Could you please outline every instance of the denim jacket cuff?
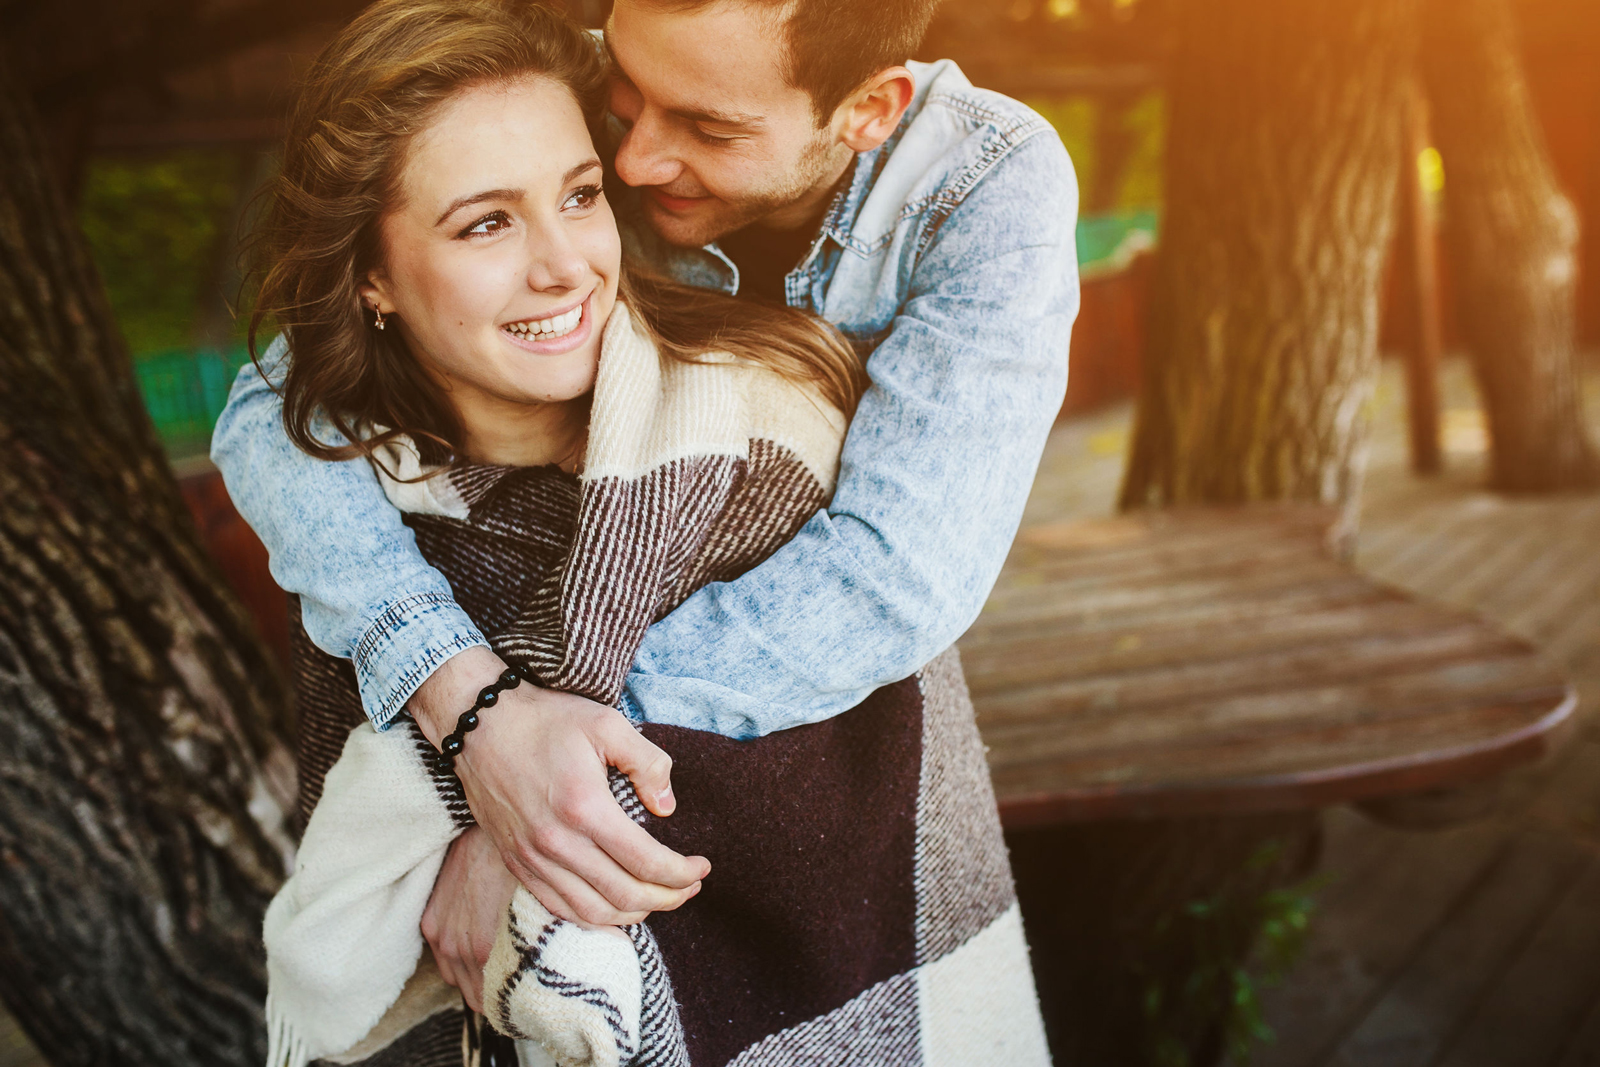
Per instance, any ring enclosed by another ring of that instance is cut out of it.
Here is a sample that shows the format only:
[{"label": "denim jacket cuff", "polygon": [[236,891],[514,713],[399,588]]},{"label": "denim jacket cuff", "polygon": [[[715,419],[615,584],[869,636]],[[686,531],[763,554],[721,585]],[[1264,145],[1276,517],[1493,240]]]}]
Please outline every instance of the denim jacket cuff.
[{"label": "denim jacket cuff", "polygon": [[641,707],[638,702],[628,690],[624,689],[620,695],[617,704],[617,709],[627,718],[636,724],[640,724],[646,721]]},{"label": "denim jacket cuff", "polygon": [[423,682],[448,659],[470,648],[489,645],[478,629],[452,598],[440,592],[411,595],[388,606],[364,635],[352,655],[364,710],[377,729],[386,730]]}]

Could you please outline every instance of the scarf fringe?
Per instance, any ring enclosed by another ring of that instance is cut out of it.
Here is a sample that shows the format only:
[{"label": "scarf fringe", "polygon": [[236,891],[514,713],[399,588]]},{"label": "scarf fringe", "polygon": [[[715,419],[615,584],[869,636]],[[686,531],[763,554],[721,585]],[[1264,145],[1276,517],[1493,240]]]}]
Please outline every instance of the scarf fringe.
[{"label": "scarf fringe", "polygon": [[284,1014],[269,992],[266,1005],[266,1012],[269,1040],[266,1067],[307,1067],[312,1057],[307,1039]]}]

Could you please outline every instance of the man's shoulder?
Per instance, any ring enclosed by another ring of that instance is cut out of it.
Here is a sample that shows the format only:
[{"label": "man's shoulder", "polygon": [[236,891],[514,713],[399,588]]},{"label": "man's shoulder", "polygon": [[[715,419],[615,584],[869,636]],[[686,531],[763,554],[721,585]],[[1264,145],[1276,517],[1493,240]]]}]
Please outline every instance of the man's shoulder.
[{"label": "man's shoulder", "polygon": [[945,59],[931,62],[913,62],[909,65],[917,83],[917,91],[908,112],[908,127],[937,125],[955,135],[983,134],[1014,143],[1053,129],[1050,123],[1026,104],[996,91],[974,86],[954,60]]},{"label": "man's shoulder", "polygon": [[1074,181],[1070,162],[1053,125],[1027,105],[997,92],[973,86],[953,60],[910,64],[917,83],[917,93],[897,134],[879,150],[856,190],[858,210],[854,213],[851,244],[872,247],[917,215],[934,224],[961,204],[979,183],[1014,180],[1020,184],[1071,187]]}]

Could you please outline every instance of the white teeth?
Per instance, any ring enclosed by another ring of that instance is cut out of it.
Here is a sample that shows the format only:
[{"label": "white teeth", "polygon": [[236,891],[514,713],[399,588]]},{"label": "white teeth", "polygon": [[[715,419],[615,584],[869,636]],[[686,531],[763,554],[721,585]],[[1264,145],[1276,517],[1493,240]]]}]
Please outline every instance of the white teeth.
[{"label": "white teeth", "polygon": [[509,324],[502,328],[520,336],[540,340],[551,339],[565,335],[576,329],[581,322],[582,316],[582,304],[563,314],[536,321],[522,321]]}]

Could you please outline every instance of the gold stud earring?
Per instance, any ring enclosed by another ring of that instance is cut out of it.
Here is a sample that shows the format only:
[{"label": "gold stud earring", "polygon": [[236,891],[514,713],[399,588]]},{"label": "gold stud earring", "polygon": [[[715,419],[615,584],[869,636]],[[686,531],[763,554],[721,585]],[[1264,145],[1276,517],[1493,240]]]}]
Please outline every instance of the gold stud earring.
[{"label": "gold stud earring", "polygon": [[385,321],[381,309],[374,308],[375,316],[375,320],[374,324],[376,328],[381,331],[385,329]]}]

